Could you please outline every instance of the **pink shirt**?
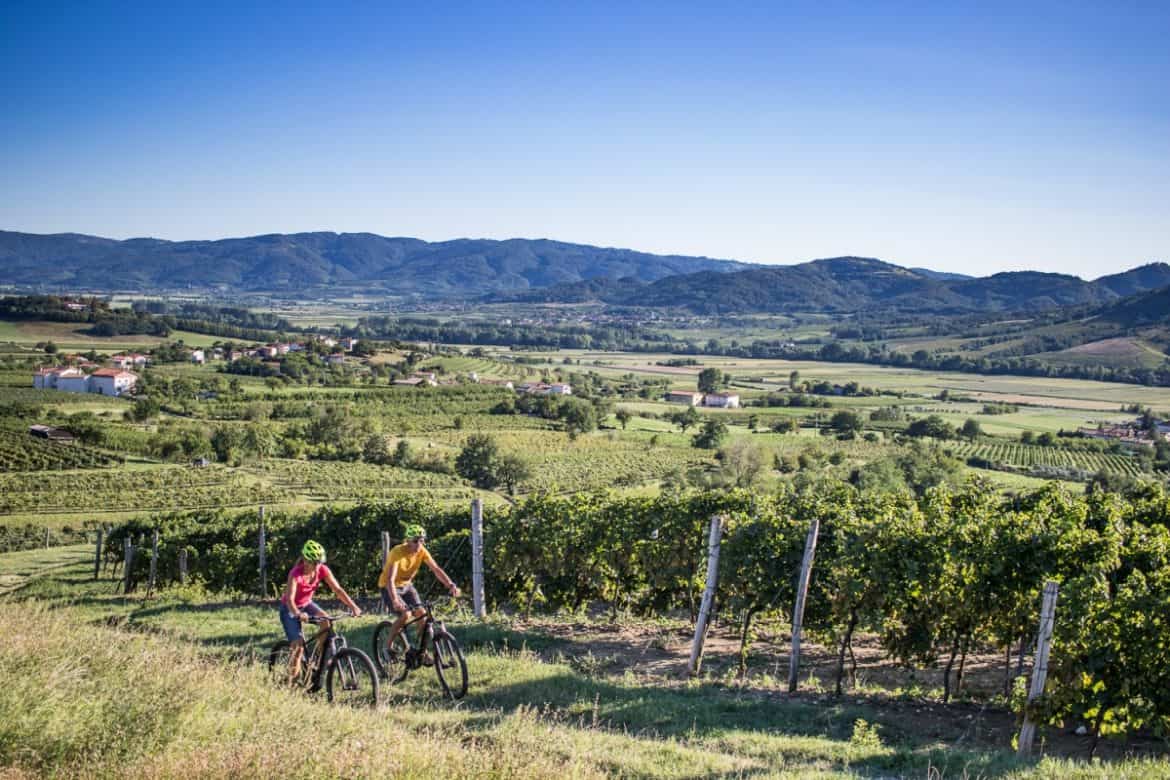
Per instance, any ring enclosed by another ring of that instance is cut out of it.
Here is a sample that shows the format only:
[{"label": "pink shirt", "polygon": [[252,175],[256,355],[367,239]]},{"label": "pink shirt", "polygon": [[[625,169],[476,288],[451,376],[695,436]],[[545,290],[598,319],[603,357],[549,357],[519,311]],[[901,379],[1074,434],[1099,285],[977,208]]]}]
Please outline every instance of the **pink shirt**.
[{"label": "pink shirt", "polygon": [[[293,585],[293,601],[296,608],[301,609],[311,601],[319,585],[327,576],[331,576],[331,572],[325,564],[320,564],[317,568],[317,575],[313,576],[306,572],[304,562],[298,562],[289,572]],[[287,605],[287,595],[282,595],[281,601]]]}]

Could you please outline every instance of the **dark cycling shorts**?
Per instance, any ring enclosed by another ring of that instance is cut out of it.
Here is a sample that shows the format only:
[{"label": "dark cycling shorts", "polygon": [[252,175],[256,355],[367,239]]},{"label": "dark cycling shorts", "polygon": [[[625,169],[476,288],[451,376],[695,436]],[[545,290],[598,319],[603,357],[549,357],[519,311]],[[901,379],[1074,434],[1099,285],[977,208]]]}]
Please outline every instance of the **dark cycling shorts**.
[{"label": "dark cycling shorts", "polygon": [[[397,594],[406,607],[405,612],[409,612],[422,606],[421,598],[412,583],[395,589]],[[383,603],[388,610],[397,612],[399,614],[405,614],[394,609],[393,600],[390,595],[389,586],[383,589],[381,594]]]},{"label": "dark cycling shorts", "polygon": [[[299,620],[294,619],[286,604],[282,602],[280,606],[280,618],[289,643],[304,639],[302,625]],[[311,601],[299,610],[315,617],[327,614],[315,602]]]}]

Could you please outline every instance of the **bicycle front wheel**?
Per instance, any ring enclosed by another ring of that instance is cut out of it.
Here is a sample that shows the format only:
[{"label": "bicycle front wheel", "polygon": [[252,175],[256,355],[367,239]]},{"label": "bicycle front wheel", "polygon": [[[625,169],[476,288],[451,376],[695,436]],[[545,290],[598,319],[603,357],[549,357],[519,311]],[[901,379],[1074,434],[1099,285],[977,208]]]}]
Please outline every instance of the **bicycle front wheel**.
[{"label": "bicycle front wheel", "polygon": [[376,707],[379,701],[379,684],[378,675],[373,663],[367,655],[358,649],[346,648],[339,651],[331,662],[326,679],[326,690],[329,701],[339,704],[355,707]]},{"label": "bicycle front wheel", "polygon": [[406,677],[408,670],[405,659],[409,646],[403,632],[399,633],[392,644],[388,642],[394,623],[390,621],[383,621],[378,626],[374,634],[372,658],[376,659],[377,664],[385,678],[393,684],[400,682]]},{"label": "bicycle front wheel", "polygon": [[458,643],[452,635],[444,631],[436,633],[434,640],[434,667],[440,683],[446,695],[455,700],[461,699],[466,693],[468,688],[468,673],[466,661]]}]

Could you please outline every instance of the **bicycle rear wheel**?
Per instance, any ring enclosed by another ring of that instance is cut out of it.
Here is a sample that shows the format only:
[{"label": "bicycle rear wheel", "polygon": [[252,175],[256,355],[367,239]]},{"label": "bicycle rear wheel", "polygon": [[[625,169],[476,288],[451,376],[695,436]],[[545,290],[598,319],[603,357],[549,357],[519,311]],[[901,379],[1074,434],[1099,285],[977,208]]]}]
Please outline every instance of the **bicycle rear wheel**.
[{"label": "bicycle rear wheel", "polygon": [[372,658],[376,659],[379,668],[386,679],[393,684],[400,682],[406,677],[408,670],[405,659],[409,646],[403,632],[399,633],[392,646],[387,643],[394,623],[390,621],[383,621],[378,626],[374,634]]},{"label": "bicycle rear wheel", "polygon": [[468,687],[468,672],[466,662],[462,650],[454,637],[446,632],[436,632],[433,644],[435,670],[444,692],[451,698],[457,700],[461,698],[466,694]]},{"label": "bicycle rear wheel", "polygon": [[364,652],[350,647],[338,652],[331,662],[326,679],[326,690],[329,701],[350,707],[376,707],[379,700],[379,684],[378,675],[373,663]]}]

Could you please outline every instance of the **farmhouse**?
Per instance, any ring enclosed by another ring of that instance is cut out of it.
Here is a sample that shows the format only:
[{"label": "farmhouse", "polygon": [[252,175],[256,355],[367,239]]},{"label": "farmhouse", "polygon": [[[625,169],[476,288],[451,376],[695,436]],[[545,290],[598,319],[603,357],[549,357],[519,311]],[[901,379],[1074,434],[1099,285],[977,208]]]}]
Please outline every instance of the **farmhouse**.
[{"label": "farmhouse", "polygon": [[703,401],[703,394],[698,392],[678,391],[668,391],[665,396],[664,400],[670,403],[679,403],[691,406],[697,406]]},{"label": "farmhouse", "polygon": [[191,352],[190,357],[190,361],[195,364],[202,364],[206,363],[206,356],[204,351],[200,349],[196,349]]},{"label": "farmhouse", "polygon": [[119,369],[103,368],[88,376],[79,369],[66,367],[39,368],[33,377],[33,386],[37,389],[49,389],[67,392],[90,393],[118,396],[128,393],[134,388],[138,375]]},{"label": "farmhouse", "polygon": [[137,353],[121,354],[122,353],[111,356],[110,361],[115,367],[126,369],[147,365],[150,361],[149,356]]},{"label": "farmhouse", "polygon": [[114,369],[100,369],[89,376],[89,392],[114,396],[120,396],[133,390],[138,378],[136,374],[126,371]]},{"label": "farmhouse", "polygon": [[708,407],[723,408],[740,408],[740,398],[738,394],[734,393],[712,393],[706,395],[704,399],[704,406]]},{"label": "farmhouse", "polygon": [[540,395],[572,395],[572,390],[571,385],[564,383],[549,384],[542,382],[526,382],[519,385],[515,388],[518,393]]}]

